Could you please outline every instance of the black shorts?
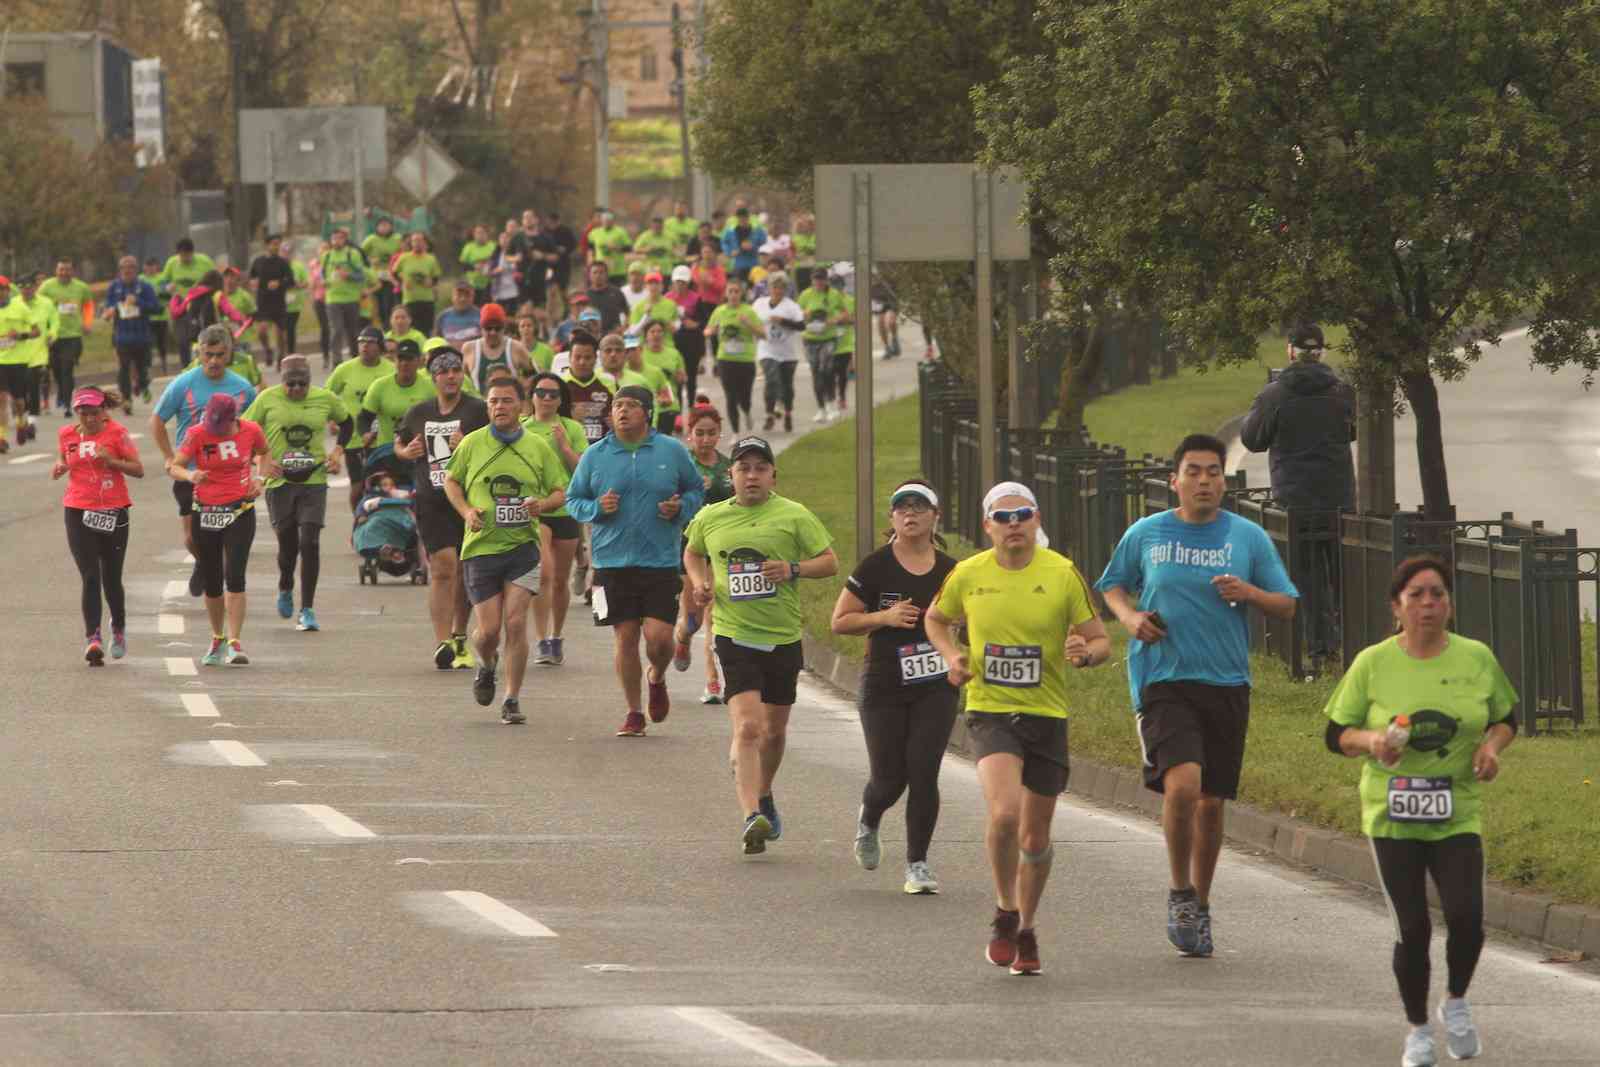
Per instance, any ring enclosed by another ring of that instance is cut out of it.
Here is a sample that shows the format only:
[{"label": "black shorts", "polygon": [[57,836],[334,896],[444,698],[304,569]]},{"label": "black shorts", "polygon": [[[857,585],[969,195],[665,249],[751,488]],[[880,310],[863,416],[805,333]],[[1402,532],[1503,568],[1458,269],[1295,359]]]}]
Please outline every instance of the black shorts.
[{"label": "black shorts", "polygon": [[723,691],[725,700],[745,691],[758,691],[764,704],[782,707],[792,706],[796,701],[798,676],[805,664],[801,642],[779,645],[769,652],[740,645],[728,637],[719,634],[715,639],[715,648],[724,678]]},{"label": "black shorts", "polygon": [[187,481],[175,480],[172,485],[172,493],[178,507],[178,513],[180,517],[187,517],[193,513],[194,485]]},{"label": "black shorts", "polygon": [[278,306],[258,305],[258,309],[253,316],[254,322],[258,325],[264,323],[271,323],[282,328],[286,325],[288,313],[285,306]]},{"label": "black shorts", "polygon": [[25,364],[5,364],[0,366],[0,392],[6,393],[15,398],[27,397],[30,387],[30,368]]},{"label": "black shorts", "polygon": [[574,541],[580,538],[582,533],[580,524],[570,516],[548,516],[540,515],[539,522],[550,529],[552,538],[558,541]]},{"label": "black shorts", "polygon": [[669,436],[675,435],[677,420],[681,413],[677,411],[658,411],[655,417],[655,428],[657,432]]},{"label": "black shorts", "polygon": [[415,511],[418,533],[425,552],[430,555],[445,549],[454,549],[459,553],[465,534],[465,522],[446,499],[427,496],[418,496]]},{"label": "black shorts", "polygon": [[286,483],[266,491],[265,495],[270,524],[275,529],[280,529],[287,525],[323,527],[325,523],[328,489],[326,485],[308,485],[292,483]]},{"label": "black shorts", "polygon": [[650,618],[673,624],[677,618],[677,598],[683,584],[676,570],[671,568],[596,568],[594,572],[594,588],[604,591],[605,617],[597,619],[597,625],[607,626]]},{"label": "black shorts", "polygon": [[1250,691],[1248,686],[1220,686],[1188,681],[1150,683],[1144,688],[1138,720],[1138,732],[1144,756],[1145,787],[1163,793],[1165,772],[1184,763],[1198,763],[1202,769],[1202,792],[1206,795],[1230,800],[1236,797],[1241,774],[1248,724]]},{"label": "black shorts", "polygon": [[971,742],[975,761],[980,763],[986,756],[1005,753],[1023,760],[1022,783],[1030,792],[1045,796],[1057,796],[1065,791],[1069,779],[1068,728],[1067,719],[1038,715],[1000,712],[969,711],[966,716],[968,737]]},{"label": "black shorts", "polygon": [[505,553],[472,557],[462,562],[462,573],[467,596],[472,605],[480,604],[503,594],[505,584],[510,583],[537,595],[540,583],[540,556],[537,546],[532,543],[524,543]]}]

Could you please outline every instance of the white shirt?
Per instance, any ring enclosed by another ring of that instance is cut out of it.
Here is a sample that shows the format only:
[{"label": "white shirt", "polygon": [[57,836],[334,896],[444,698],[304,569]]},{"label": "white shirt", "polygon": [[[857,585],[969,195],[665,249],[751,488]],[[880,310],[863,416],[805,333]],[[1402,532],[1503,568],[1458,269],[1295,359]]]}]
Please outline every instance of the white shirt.
[{"label": "white shirt", "polygon": [[648,295],[648,287],[642,286],[637,292],[625,284],[621,290],[627,302],[628,309],[630,313],[636,304],[645,299]]},{"label": "white shirt", "polygon": [[795,301],[786,296],[774,307],[769,296],[760,298],[751,306],[768,330],[767,338],[758,340],[757,351],[758,359],[771,359],[781,362],[797,362],[801,359],[800,332],[778,324],[771,320],[778,319],[802,321],[806,315]]}]

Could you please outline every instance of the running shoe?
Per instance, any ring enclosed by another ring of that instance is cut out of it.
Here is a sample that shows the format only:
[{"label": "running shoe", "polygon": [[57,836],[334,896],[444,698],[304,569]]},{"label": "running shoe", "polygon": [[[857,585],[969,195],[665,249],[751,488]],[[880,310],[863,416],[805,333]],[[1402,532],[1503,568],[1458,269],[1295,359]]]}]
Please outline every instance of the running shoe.
[{"label": "running shoe", "polygon": [[312,632],[319,631],[320,627],[318,623],[313,609],[309,607],[304,607],[300,610],[295,629],[302,632]]},{"label": "running shoe", "polygon": [[769,432],[775,427],[777,420],[776,412],[769,412],[764,416],[763,432]]},{"label": "running shoe", "polygon": [[744,854],[749,855],[764,853],[766,849],[766,842],[770,839],[772,827],[767,817],[758,811],[747,817],[742,830],[741,838]]},{"label": "running shoe", "polygon": [[985,957],[992,965],[1009,968],[1016,958],[1020,919],[1019,912],[1003,910],[997,907],[991,923],[991,936],[985,952]]},{"label": "running shoe", "polygon": [[455,644],[449,640],[440,642],[432,656],[437,669],[442,670],[452,670],[457,652]]},{"label": "running shoe", "polygon": [[647,672],[646,682],[648,693],[647,707],[650,721],[656,723],[662,722],[667,718],[670,711],[670,698],[664,678],[659,681],[649,681]]},{"label": "running shoe", "polygon": [[475,669],[478,665],[465,635],[454,635],[452,641],[454,648],[453,668],[459,670],[468,670]]},{"label": "running shoe", "polygon": [[616,737],[640,737],[645,736],[647,727],[644,714],[636,711],[628,711],[623,724],[616,733]]},{"label": "running shoe", "polygon": [[507,697],[503,703],[501,713],[501,722],[508,725],[520,725],[526,722],[525,716],[520,709],[520,703],[517,698]]},{"label": "running shoe", "polygon": [[125,657],[127,651],[125,634],[121,631],[117,630],[113,630],[113,635],[110,650],[113,659],[121,659]]},{"label": "running shoe", "polygon": [[551,664],[558,667],[564,663],[564,639],[560,637],[551,637]]},{"label": "running shoe", "polygon": [[141,391],[141,400],[147,404],[151,402],[152,394],[150,387],[147,384]]},{"label": "running shoe", "polygon": [[786,409],[783,419],[783,424],[785,432],[793,432],[793,423],[792,410]]},{"label": "running shoe", "polygon": [[782,835],[782,820],[776,808],[772,795],[768,794],[759,799],[758,804],[760,812],[767,817],[772,827],[767,839],[775,841],[780,839]]},{"label": "running shoe", "polygon": [[472,687],[474,697],[478,705],[487,707],[492,703],[496,688],[496,664],[482,664],[477,667]]},{"label": "running shoe", "polygon": [[10,442],[2,435],[0,435],[0,455],[6,454],[10,449]]},{"label": "running shoe", "polygon": [[280,590],[276,602],[277,612],[281,618],[288,619],[294,616],[294,604],[292,591],[286,590]]},{"label": "running shoe", "polygon": [[227,665],[248,665],[250,660],[243,650],[238,639],[228,642],[224,658]]},{"label": "running shoe", "polygon": [[540,638],[537,642],[537,648],[534,660],[535,664],[542,665],[551,665],[552,659],[550,648],[550,639],[546,638]]},{"label": "running shoe", "polygon": [[1187,956],[1195,954],[1199,946],[1198,926],[1199,920],[1199,906],[1195,890],[1191,888],[1182,891],[1174,890],[1169,891],[1167,920],[1167,935],[1170,943],[1181,953]]},{"label": "running shoe", "polygon": [[813,416],[811,420],[814,423],[824,423],[828,421],[828,413],[826,408],[820,408]]},{"label": "running shoe", "polygon": [[98,630],[89,636],[84,655],[85,661],[92,667],[104,666],[105,655],[100,634]]},{"label": "running shoe", "polygon": [[1406,1037],[1401,1063],[1402,1067],[1434,1067],[1438,1062],[1436,1046],[1431,1025],[1412,1026]]},{"label": "running shoe", "polygon": [[1192,955],[1199,957],[1209,957],[1213,955],[1214,947],[1212,932],[1211,914],[1208,906],[1199,907],[1197,922],[1197,946]]},{"label": "running shoe", "polygon": [[196,563],[188,582],[188,587],[189,595],[193,598],[198,598],[202,596],[204,592],[204,585],[203,578]]},{"label": "running shoe", "polygon": [[863,820],[864,808],[858,809],[858,820],[853,849],[856,861],[861,868],[869,871],[876,870],[881,860],[881,849],[878,829],[867,825]]},{"label": "running shoe", "polygon": [[674,655],[673,664],[674,669],[680,672],[686,672],[692,664],[692,649],[688,640],[677,642]]},{"label": "running shoe", "polygon": [[930,895],[939,893],[939,884],[926,861],[915,861],[907,865],[903,890],[906,895]]},{"label": "running shoe", "polygon": [[1475,1058],[1482,1053],[1482,1044],[1468,1004],[1465,998],[1447,997],[1439,1006],[1437,1014],[1444,1029],[1447,1050],[1451,1058],[1458,1060]]},{"label": "running shoe", "polygon": [[223,655],[226,643],[224,639],[219,637],[213,637],[208,652],[202,656],[200,662],[201,666],[218,666],[223,664]]},{"label": "running shoe", "polygon": [[707,681],[699,702],[704,705],[719,705],[723,703],[720,681]]},{"label": "running shoe", "polygon": [[1039,957],[1039,949],[1035,931],[1031,928],[1018,931],[1015,954],[1008,972],[1014,976],[1034,976],[1040,974],[1042,969]]}]

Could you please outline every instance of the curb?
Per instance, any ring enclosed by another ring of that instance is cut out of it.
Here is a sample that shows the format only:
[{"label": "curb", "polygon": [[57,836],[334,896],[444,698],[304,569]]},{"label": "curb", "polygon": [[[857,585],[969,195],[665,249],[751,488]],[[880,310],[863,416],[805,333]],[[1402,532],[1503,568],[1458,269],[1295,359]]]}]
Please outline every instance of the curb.
[{"label": "curb", "polygon": [[[1235,800],[1229,803],[1225,835],[1230,842],[1267,852],[1287,862],[1381,891],[1370,846],[1364,838],[1321,828]],[[1489,881],[1485,888],[1485,926],[1560,949],[1580,951],[1589,959],[1600,958],[1600,909],[1558,903],[1546,895],[1517,891]],[[1143,787],[1142,776],[1131,770],[1073,756],[1069,793],[1105,806],[1137,810],[1154,819],[1160,819],[1161,797]],[[802,638],[807,670],[846,694],[855,694],[859,680],[859,663],[809,634]],[[964,713],[957,720],[947,750],[970,761]],[[1428,888],[1430,902],[1437,908],[1437,895],[1430,881]]]}]

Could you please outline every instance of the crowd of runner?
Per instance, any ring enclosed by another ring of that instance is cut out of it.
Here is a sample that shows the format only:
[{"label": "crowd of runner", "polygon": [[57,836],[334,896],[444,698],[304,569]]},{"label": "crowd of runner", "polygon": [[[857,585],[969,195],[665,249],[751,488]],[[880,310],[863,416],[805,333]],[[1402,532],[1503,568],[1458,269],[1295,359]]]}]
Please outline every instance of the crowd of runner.
[{"label": "crowd of runner", "polygon": [[[387,325],[345,324],[354,350],[319,387],[286,331],[275,354],[279,384],[245,373],[234,329],[218,320],[197,329],[194,362],[168,384],[147,420],[176,500],[182,542],[195,561],[189,592],[203,599],[212,634],[203,666],[245,666],[246,571],[262,500],[277,541],[279,615],[312,632],[330,478],[348,470],[351,541],[369,571],[426,580],[432,670],[470,669],[472,698],[509,725],[525,724],[528,667],[564,665],[563,631],[574,594],[612,634],[623,738],[639,738],[671,713],[667,670],[689,671],[703,630],[704,703],[727,703],[739,848],[762,854],[785,832],[775,793],[804,662],[799,584],[837,574],[832,534],[805,504],[777,492],[778,450],[750,428],[750,338],[766,343],[766,429],[790,421],[796,358],[771,356],[774,333],[794,337],[849,321],[849,300],[815,267],[797,303],[788,298],[781,269],[753,279],[764,293],[747,305],[741,283],[761,268],[766,236],[739,223],[720,303],[665,295],[658,260],[681,295],[676,231],[654,224],[628,246],[649,260],[636,301],[626,295],[633,273],[605,216],[589,234],[592,283],[565,330],[548,331],[533,297],[559,287],[559,245],[476,235],[461,259],[471,270],[441,314],[413,295],[440,280],[421,239],[397,257],[400,288]],[[1113,658],[1101,607],[1127,634],[1126,669],[1147,787],[1160,794],[1170,879],[1164,933],[1177,952],[1202,959],[1216,953],[1212,892],[1227,804],[1239,791],[1250,708],[1249,612],[1292,618],[1298,594],[1265,530],[1223,507],[1225,445],[1209,435],[1190,435],[1174,451],[1176,507],[1133,524],[1093,584],[1043,536],[1039,502],[1026,484],[1002,481],[981,498],[987,548],[956,562],[938,535],[942,503],[929,483],[910,479],[890,494],[888,542],[855,565],[836,599],[831,629],[868,638],[858,706],[870,772],[856,807],[853,858],[866,871],[880,866],[882,817],[906,796],[905,894],[939,892],[929,856],[939,816],[939,768],[962,702],[988,814],[984,844],[996,895],[984,957],[1017,976],[1041,973],[1040,908],[1053,863],[1052,818],[1068,782],[1069,675]],[[1486,646],[1450,632],[1450,568],[1418,556],[1397,568],[1390,591],[1397,635],[1357,656],[1327,706],[1327,748],[1363,760],[1359,802],[1397,929],[1393,966],[1408,1022],[1402,1064],[1419,1067],[1438,1060],[1428,1007],[1430,925],[1425,880],[1434,878],[1447,924],[1448,995],[1437,1009],[1450,1055],[1470,1059],[1482,1046],[1465,997],[1483,942],[1482,794],[1516,732],[1516,693]],[[65,479],[67,544],[81,575],[87,664],[105,664],[101,600],[110,611],[110,658],[128,654],[123,572],[131,503],[125,479],[146,474],[135,440],[115,417],[129,393],[90,386],[73,388],[51,476]],[[811,363],[819,413],[843,409],[845,383],[834,345]],[[514,339],[499,266],[513,254],[543,265],[543,289],[516,292]],[[693,368],[714,352],[726,396],[721,410],[693,386]],[[667,338],[689,330],[708,344],[694,359]],[[354,259],[337,234],[321,272]],[[294,271],[251,271],[293,289]],[[719,254],[697,225],[702,264]],[[146,383],[133,360],[129,389]],[[0,385],[29,388],[14,371]]]}]

